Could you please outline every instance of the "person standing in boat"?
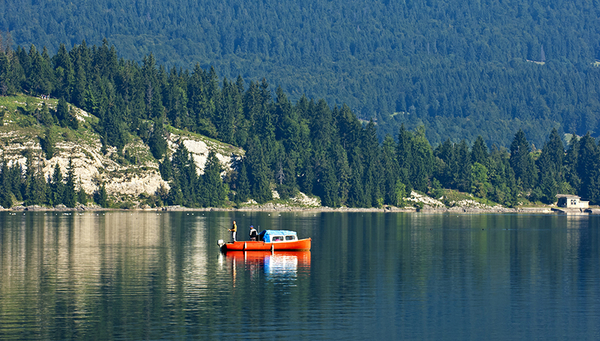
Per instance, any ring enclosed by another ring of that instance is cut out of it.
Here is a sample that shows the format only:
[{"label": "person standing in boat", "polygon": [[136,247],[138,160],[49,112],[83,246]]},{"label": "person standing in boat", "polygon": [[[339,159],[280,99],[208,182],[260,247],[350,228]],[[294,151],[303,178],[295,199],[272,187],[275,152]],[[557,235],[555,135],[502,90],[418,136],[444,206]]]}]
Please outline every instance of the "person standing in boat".
[{"label": "person standing in boat", "polygon": [[236,241],[236,237],[237,229],[236,221],[234,220],[232,224],[232,228],[228,230],[232,233],[232,241],[234,242]]},{"label": "person standing in boat", "polygon": [[252,224],[250,227],[249,237],[250,235],[250,241],[256,241],[258,236],[258,233],[256,229],[255,229]]}]

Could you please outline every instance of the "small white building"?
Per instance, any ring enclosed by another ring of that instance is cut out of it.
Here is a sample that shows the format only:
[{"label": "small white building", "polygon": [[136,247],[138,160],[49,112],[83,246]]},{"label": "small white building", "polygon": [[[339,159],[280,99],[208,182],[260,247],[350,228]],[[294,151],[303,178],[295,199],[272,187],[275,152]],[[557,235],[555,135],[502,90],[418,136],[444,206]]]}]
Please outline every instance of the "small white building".
[{"label": "small white building", "polygon": [[558,207],[569,208],[585,208],[585,209],[589,208],[589,201],[583,201],[582,202],[581,197],[575,195],[567,194],[557,194],[556,196],[558,199],[557,205]]}]

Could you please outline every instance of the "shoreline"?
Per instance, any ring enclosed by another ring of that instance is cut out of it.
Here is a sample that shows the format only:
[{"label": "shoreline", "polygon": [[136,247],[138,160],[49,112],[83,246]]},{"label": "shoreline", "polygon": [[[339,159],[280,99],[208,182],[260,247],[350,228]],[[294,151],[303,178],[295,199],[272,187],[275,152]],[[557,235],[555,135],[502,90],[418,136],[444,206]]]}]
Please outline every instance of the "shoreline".
[{"label": "shoreline", "polygon": [[8,209],[2,207],[0,211],[15,212],[72,212],[117,211],[140,212],[217,212],[296,212],[319,213],[333,212],[342,213],[354,213],[358,212],[371,213],[411,213],[434,214],[452,213],[461,214],[500,214],[504,213],[513,214],[547,214],[570,215],[600,215],[600,208],[580,209],[560,209],[552,206],[534,207],[507,208],[503,207],[487,208],[473,207],[454,207],[448,208],[430,207],[426,207],[419,209],[413,207],[403,208],[394,207],[374,208],[354,208],[342,207],[338,208],[324,207],[311,207],[289,206],[277,204],[266,204],[259,206],[250,206],[235,208],[231,207],[227,208],[219,208],[215,207],[203,208],[191,208],[179,206],[169,206],[154,208],[134,208],[130,209],[114,208],[103,208],[99,206],[88,206],[80,205],[73,208],[63,207],[19,206],[14,206]]}]

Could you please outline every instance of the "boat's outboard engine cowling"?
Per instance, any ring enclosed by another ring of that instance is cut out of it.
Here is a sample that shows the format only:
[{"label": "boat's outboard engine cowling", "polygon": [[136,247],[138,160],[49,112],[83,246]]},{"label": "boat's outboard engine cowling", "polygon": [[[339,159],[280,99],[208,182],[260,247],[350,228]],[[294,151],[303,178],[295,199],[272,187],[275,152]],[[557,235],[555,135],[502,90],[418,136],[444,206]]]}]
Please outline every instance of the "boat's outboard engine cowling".
[{"label": "boat's outboard engine cowling", "polygon": [[221,247],[225,244],[224,240],[220,239],[219,239],[217,243],[219,247]]}]

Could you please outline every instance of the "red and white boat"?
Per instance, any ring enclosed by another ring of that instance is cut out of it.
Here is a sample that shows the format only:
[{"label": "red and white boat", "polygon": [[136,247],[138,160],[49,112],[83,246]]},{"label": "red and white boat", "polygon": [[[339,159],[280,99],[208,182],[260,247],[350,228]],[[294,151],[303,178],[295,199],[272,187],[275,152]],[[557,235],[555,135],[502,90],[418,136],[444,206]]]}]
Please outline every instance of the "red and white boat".
[{"label": "red and white boat", "polygon": [[218,244],[223,252],[232,251],[309,251],[311,248],[311,238],[298,239],[296,232],[285,230],[264,230],[259,235],[257,241],[238,241],[225,243],[223,240],[219,240]]}]

